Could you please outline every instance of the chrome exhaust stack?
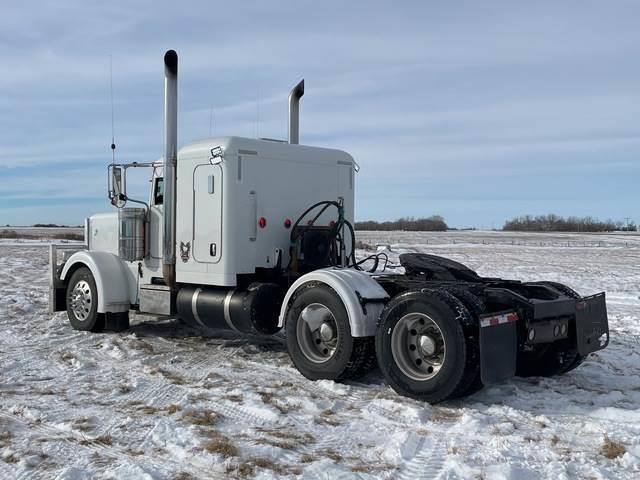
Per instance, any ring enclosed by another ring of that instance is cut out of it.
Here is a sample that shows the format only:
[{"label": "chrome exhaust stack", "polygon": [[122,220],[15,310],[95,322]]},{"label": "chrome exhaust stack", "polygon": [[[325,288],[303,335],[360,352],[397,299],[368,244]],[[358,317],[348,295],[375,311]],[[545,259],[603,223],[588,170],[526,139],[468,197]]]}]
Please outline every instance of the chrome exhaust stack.
[{"label": "chrome exhaust stack", "polygon": [[288,129],[288,142],[291,144],[299,144],[299,105],[300,99],[304,94],[304,79],[302,79],[291,91],[289,95],[289,106]]},{"label": "chrome exhaust stack", "polygon": [[173,288],[175,284],[176,238],[176,192],[177,170],[177,141],[178,137],[177,128],[178,115],[177,102],[177,90],[178,56],[174,50],[169,50],[164,54],[165,78],[165,106],[164,111],[165,143],[163,180],[164,186],[163,219],[163,277],[166,285]]}]

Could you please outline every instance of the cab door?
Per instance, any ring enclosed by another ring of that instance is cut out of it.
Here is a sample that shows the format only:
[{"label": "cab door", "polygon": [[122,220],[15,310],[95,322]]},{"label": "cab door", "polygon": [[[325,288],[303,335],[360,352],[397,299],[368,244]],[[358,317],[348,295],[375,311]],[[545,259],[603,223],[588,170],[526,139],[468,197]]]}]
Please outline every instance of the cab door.
[{"label": "cab door", "polygon": [[222,178],[222,169],[220,165],[202,164],[195,167],[193,173],[193,240],[192,238],[194,260],[199,263],[216,263],[221,259],[222,245],[222,189],[223,185]]}]

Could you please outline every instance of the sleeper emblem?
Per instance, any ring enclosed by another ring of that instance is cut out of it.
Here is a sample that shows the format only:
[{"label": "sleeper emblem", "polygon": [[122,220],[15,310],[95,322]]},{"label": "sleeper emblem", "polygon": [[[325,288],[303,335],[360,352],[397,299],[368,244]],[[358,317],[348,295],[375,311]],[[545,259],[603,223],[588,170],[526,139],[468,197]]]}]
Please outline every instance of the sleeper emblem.
[{"label": "sleeper emblem", "polygon": [[180,256],[182,260],[184,263],[188,262],[190,255],[190,249],[191,247],[190,242],[180,242]]}]

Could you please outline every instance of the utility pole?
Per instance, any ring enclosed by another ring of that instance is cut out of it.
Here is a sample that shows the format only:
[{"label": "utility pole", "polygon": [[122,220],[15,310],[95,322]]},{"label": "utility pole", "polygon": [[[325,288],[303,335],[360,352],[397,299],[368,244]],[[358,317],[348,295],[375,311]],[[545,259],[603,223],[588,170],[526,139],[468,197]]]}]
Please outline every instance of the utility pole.
[{"label": "utility pole", "polygon": [[626,231],[629,231],[630,222],[631,218],[629,217],[625,217],[626,225]]}]

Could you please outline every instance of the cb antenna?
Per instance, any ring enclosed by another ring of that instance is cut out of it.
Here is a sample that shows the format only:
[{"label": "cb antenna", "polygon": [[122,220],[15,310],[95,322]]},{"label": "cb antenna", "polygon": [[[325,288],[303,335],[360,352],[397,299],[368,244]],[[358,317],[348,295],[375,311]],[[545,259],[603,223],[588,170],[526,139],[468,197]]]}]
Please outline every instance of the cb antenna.
[{"label": "cb antenna", "polygon": [[111,113],[111,126],[112,140],[111,144],[112,156],[112,164],[115,165],[115,151],[116,147],[115,140],[114,117],[114,107],[113,84],[113,57],[114,56],[110,55],[110,91]]}]

